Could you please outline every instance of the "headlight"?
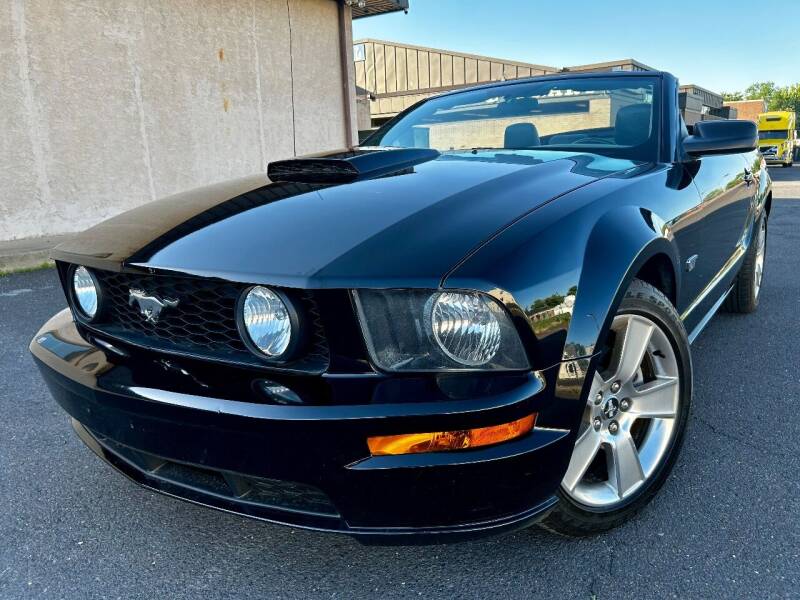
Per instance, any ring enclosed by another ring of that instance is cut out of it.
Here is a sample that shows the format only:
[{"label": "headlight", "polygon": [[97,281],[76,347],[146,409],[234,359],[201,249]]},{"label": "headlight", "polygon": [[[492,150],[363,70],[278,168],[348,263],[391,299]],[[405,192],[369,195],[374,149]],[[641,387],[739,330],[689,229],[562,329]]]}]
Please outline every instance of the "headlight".
[{"label": "headlight", "polygon": [[72,279],[72,285],[74,298],[78,308],[83,316],[91,320],[97,314],[99,295],[98,287],[94,278],[88,270],[84,266],[79,266],[73,270]]},{"label": "headlight", "polygon": [[239,316],[245,339],[255,350],[271,359],[278,359],[286,356],[293,342],[293,331],[296,325],[296,320],[289,306],[288,301],[284,301],[279,294],[268,288],[261,286],[255,286],[248,290],[240,303]]},{"label": "headlight", "polygon": [[371,357],[378,367],[387,371],[451,371],[520,370],[529,368],[528,360],[518,334],[505,310],[496,300],[485,294],[469,291],[377,290],[359,290],[355,294],[359,317]]},{"label": "headlight", "polygon": [[454,361],[466,366],[481,366],[489,362],[496,355],[501,343],[500,325],[496,316],[482,297],[475,293],[444,292],[431,296],[425,306],[425,323],[429,326],[435,341],[443,352]]}]

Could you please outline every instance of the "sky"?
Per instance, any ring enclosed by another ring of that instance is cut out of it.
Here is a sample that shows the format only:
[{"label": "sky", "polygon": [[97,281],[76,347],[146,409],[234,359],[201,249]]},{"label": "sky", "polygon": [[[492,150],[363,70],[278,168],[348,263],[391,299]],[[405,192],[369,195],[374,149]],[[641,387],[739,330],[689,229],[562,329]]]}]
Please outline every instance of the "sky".
[{"label": "sky", "polygon": [[773,81],[780,86],[800,82],[800,0],[675,0],[669,1],[633,0],[410,0],[410,11],[359,19],[353,23],[354,39],[372,38],[558,67],[633,58],[654,68],[671,72],[684,84],[695,84],[717,92],[742,90],[755,81]]}]

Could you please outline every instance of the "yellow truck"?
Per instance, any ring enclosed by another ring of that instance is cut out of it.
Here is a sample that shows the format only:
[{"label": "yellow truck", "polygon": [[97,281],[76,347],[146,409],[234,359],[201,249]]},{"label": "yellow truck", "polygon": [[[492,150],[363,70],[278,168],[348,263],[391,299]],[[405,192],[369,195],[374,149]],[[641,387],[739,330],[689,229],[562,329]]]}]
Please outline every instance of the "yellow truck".
[{"label": "yellow truck", "polygon": [[793,163],[796,136],[796,116],[794,112],[788,111],[771,111],[758,115],[759,151],[769,164],[780,164],[784,167],[791,167]]}]

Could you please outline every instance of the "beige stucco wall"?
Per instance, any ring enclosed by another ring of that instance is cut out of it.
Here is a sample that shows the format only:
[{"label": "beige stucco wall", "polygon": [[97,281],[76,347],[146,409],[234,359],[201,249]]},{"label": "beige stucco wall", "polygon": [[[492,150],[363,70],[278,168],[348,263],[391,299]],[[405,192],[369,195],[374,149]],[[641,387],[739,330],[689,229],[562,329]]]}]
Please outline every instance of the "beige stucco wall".
[{"label": "beige stucco wall", "polygon": [[122,211],[163,196],[200,185],[263,170],[269,161],[297,154],[342,147],[346,144],[337,3],[327,0],[158,0],[0,0],[0,241],[77,231]]}]

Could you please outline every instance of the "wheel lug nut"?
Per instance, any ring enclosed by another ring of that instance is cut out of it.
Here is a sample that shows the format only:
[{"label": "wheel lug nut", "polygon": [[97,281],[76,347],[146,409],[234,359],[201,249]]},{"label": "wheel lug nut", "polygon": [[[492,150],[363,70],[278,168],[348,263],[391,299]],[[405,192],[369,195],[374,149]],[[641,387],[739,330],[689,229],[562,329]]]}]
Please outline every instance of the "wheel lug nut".
[{"label": "wheel lug nut", "polygon": [[603,399],[603,395],[602,391],[598,391],[595,396],[594,403],[595,405],[599,405],[602,401]]},{"label": "wheel lug nut", "polygon": [[599,431],[602,425],[602,422],[600,418],[595,418],[593,421],[593,427],[595,431]]},{"label": "wheel lug nut", "polygon": [[619,426],[617,422],[613,421],[608,425],[608,429],[611,434],[617,434],[619,430]]},{"label": "wheel lug nut", "polygon": [[631,400],[626,398],[620,401],[620,409],[623,411],[627,411],[630,409],[631,405]]},{"label": "wheel lug nut", "polygon": [[621,385],[620,381],[616,381],[614,382],[613,382],[610,389],[611,389],[612,393],[617,393],[620,389]]}]

